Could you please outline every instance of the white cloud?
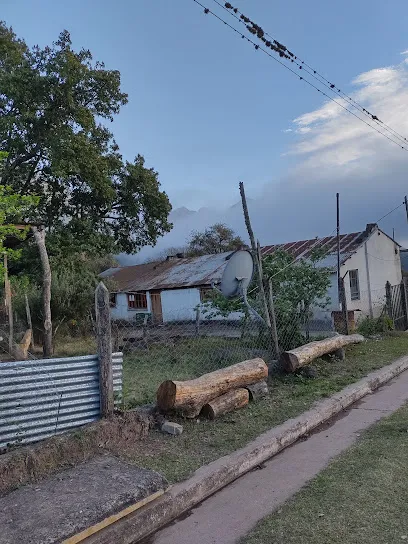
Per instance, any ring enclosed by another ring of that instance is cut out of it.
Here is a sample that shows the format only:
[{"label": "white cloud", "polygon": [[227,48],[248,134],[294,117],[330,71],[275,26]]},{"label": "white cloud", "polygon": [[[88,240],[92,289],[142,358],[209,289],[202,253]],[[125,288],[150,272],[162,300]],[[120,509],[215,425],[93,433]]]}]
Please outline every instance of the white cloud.
[{"label": "white cloud", "polygon": [[[302,115],[293,121],[296,132],[305,136],[293,146],[290,153],[304,157],[296,169],[300,170],[327,167],[335,166],[348,167],[358,161],[361,168],[371,167],[373,162],[393,158],[397,161],[401,160],[401,155],[406,153],[357,118],[346,111],[338,104],[327,100],[320,108]],[[353,99],[399,133],[408,137],[408,117],[406,113],[408,106],[408,66],[403,63],[397,66],[374,69],[359,75],[352,82],[355,89],[350,95]],[[394,140],[398,140],[395,134],[390,133],[383,124],[378,124],[362,112],[353,107],[349,100],[335,97],[335,100],[368,123]]]},{"label": "white cloud", "polygon": [[406,50],[400,53],[402,55],[408,55],[408,50]]},{"label": "white cloud", "polygon": [[[408,191],[407,178],[408,152],[403,150],[345,111],[337,104],[327,101],[314,111],[304,113],[293,121],[293,126],[283,131],[298,134],[298,141],[290,147],[290,152],[295,164],[278,182],[274,181],[266,185],[261,195],[251,201],[249,206],[254,230],[262,245],[328,235],[335,227],[335,192],[341,192],[341,228],[343,233],[363,230],[366,224],[377,220],[399,204]],[[382,67],[359,74],[351,83],[354,87],[351,96],[383,121],[408,138],[408,65],[403,62],[396,66]],[[159,242],[158,249],[183,244],[190,230],[196,229],[200,230],[218,221],[226,223],[246,239],[246,230],[239,205],[222,211],[211,209],[201,210],[185,220],[176,222],[174,230]],[[398,241],[407,240],[407,228],[404,208],[400,208],[379,224],[390,234],[395,226]],[[247,186],[247,196],[252,197],[251,186]],[[375,127],[384,131],[384,127],[377,126],[371,121]],[[338,99],[344,106],[347,101]],[[238,190],[235,199],[239,201]],[[254,188],[258,180],[253,180]]]}]

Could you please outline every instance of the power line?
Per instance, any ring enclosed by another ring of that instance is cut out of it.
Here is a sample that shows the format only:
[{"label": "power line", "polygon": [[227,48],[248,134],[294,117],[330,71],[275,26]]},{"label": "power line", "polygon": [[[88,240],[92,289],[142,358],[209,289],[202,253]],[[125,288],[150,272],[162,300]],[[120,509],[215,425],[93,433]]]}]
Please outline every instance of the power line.
[{"label": "power line", "polygon": [[383,216],[374,223],[378,223],[385,218],[395,211],[401,207],[405,205],[405,203],[403,202],[395,208],[390,211]]},{"label": "power line", "polygon": [[320,89],[315,85],[303,76],[299,76],[297,72],[275,57],[262,47],[257,44],[252,40],[244,35],[218,15],[205,6],[198,0],[192,0],[197,4],[203,8],[205,13],[213,15],[217,19],[232,30],[241,37],[245,39],[254,46],[256,50],[259,50],[294,74],[310,86],[327,98],[374,130],[402,149],[408,152],[408,147],[403,146],[392,138],[369,123],[355,113]]},{"label": "power line", "polygon": [[269,43],[264,36],[268,36],[276,47],[272,48],[280,54],[286,53],[285,58],[289,58],[289,60],[297,65],[299,69],[304,69],[308,74],[326,87],[329,91],[346,100],[356,109],[374,121],[378,125],[385,128],[395,137],[399,139],[403,143],[408,142],[408,139],[399,133],[394,129],[382,121],[351,97],[345,93],[333,83],[327,79],[307,63],[301,59],[267,32],[260,27],[228,2],[222,3],[218,0],[212,0],[219,6],[242,24],[254,35],[255,35],[266,44]]}]

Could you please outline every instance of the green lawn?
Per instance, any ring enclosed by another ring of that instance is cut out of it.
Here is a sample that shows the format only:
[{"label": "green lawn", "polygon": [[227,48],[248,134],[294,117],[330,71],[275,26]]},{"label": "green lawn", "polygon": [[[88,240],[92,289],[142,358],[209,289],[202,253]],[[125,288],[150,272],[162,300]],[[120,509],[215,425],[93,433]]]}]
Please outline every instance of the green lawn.
[{"label": "green lawn", "polygon": [[[346,361],[326,362],[318,361],[314,364],[318,369],[318,379],[306,379],[299,376],[289,375],[271,380],[270,395],[266,398],[250,405],[244,409],[225,416],[212,422],[202,420],[182,421],[185,430],[181,436],[175,438],[164,435],[157,431],[150,433],[147,439],[141,443],[136,451],[123,452],[126,457],[137,464],[162,472],[172,483],[186,478],[199,467],[210,462],[243,446],[263,432],[308,409],[316,401],[342,389],[347,385],[356,381],[370,372],[388,364],[400,356],[408,353],[408,334],[394,337],[388,336],[381,340],[369,340],[362,344],[351,346],[346,352]],[[139,399],[142,388],[146,387],[146,400],[151,399],[157,384],[158,378],[180,377],[179,369],[175,366],[173,376],[168,367],[155,367],[153,357],[149,368],[148,355],[143,366],[125,358],[125,390],[128,396],[133,390]],[[171,360],[172,349],[168,348],[168,359]],[[204,366],[202,372],[208,371]]]},{"label": "green lawn", "polygon": [[408,541],[408,405],[380,422],[364,433],[357,444],[336,459],[321,473],[279,511],[267,517],[243,540],[241,544],[266,544],[275,543],[296,544],[302,543],[313,544],[394,544]]}]

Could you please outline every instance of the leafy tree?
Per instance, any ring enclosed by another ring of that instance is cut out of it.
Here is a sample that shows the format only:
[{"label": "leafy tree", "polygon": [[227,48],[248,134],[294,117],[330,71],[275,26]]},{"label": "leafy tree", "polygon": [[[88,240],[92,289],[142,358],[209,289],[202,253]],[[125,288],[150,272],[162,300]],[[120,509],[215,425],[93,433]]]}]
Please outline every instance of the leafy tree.
[{"label": "leafy tree", "polygon": [[225,225],[220,223],[217,223],[208,228],[203,232],[194,231],[188,241],[187,250],[187,254],[190,256],[197,256],[209,254],[215,254],[229,251],[233,251],[245,246],[244,242],[240,237],[235,235],[234,231]]},{"label": "leafy tree", "polygon": [[146,168],[143,156],[137,155],[133,162],[124,161],[107,124],[127,101],[127,95],[120,89],[120,72],[106,69],[103,63],[94,62],[90,50],[74,51],[68,31],[63,31],[53,46],[42,48],[36,46],[30,49],[23,40],[17,38],[12,30],[0,21],[0,150],[8,153],[4,164],[3,181],[19,196],[39,195],[36,221],[45,225],[50,245],[67,245],[67,240],[79,250],[103,254],[122,251],[134,252],[144,245],[154,245],[158,237],[172,228],[167,219],[171,208],[167,195],[161,191],[157,172],[152,168]]},{"label": "leafy tree", "polygon": [[[14,260],[18,259],[21,254],[21,250],[8,248],[5,246],[5,242],[8,237],[16,238],[22,240],[26,237],[28,228],[20,229],[16,227],[16,223],[20,223],[25,218],[32,213],[33,207],[38,203],[38,199],[34,197],[21,196],[12,192],[11,188],[2,184],[2,174],[4,161],[6,158],[6,153],[0,153],[0,256],[7,255],[9,259]],[[4,272],[3,258],[0,261],[0,278]]]}]

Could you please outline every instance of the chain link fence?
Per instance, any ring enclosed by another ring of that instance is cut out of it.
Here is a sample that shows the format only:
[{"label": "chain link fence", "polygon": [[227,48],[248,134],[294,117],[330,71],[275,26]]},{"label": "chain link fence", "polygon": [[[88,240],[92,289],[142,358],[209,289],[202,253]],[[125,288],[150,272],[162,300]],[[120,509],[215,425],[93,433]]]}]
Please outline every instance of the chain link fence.
[{"label": "chain link fence", "polygon": [[[205,373],[220,369],[251,358],[262,357],[270,366],[276,360],[277,354],[270,331],[263,322],[250,316],[234,314],[234,318],[222,317],[215,319],[202,317],[201,313],[190,308],[176,311],[166,316],[166,321],[156,320],[150,313],[138,313],[130,320],[112,320],[112,334],[113,350],[124,352],[124,398],[128,406],[154,402],[158,386],[165,380],[186,380],[198,377]],[[279,350],[291,348],[304,343],[310,339],[326,337],[334,334],[332,321],[327,319],[310,319],[302,325],[296,324],[294,318],[277,321],[279,340]],[[190,319],[186,318],[190,314]]]}]

